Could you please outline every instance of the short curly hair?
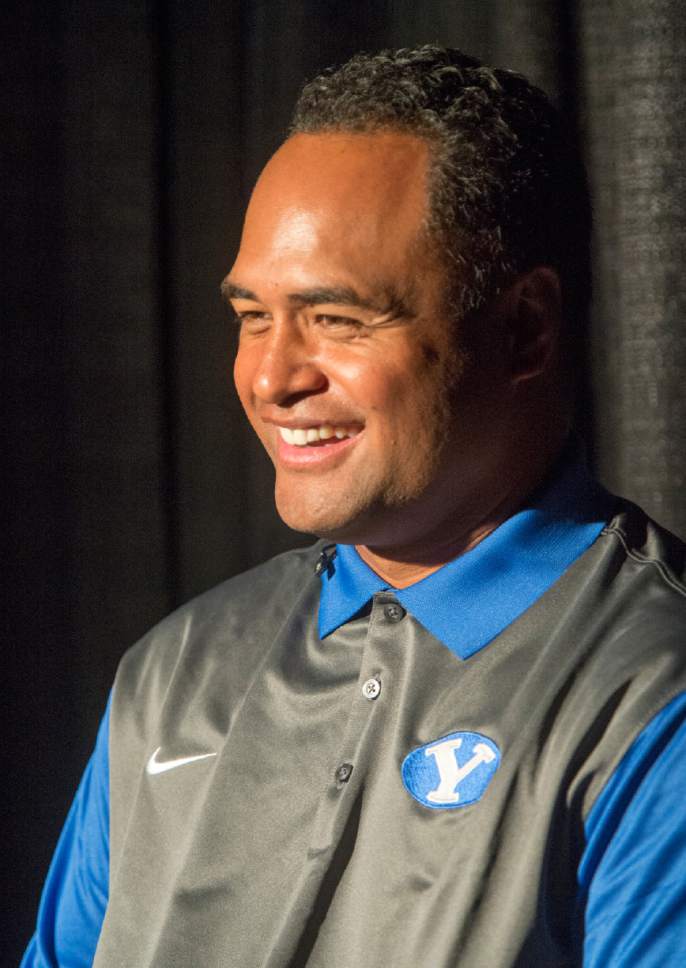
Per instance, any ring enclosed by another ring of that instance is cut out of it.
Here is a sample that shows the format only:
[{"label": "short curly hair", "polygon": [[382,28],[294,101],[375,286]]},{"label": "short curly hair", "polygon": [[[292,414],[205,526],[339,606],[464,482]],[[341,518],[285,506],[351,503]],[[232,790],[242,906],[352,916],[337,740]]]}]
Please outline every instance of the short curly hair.
[{"label": "short curly hair", "polygon": [[429,45],[370,54],[359,53],[341,67],[328,69],[305,86],[294,110],[291,134],[336,131],[366,132],[388,128],[408,131],[426,139],[432,145],[428,229],[445,255],[451,274],[450,304],[461,317],[481,307],[520,274],[540,264],[555,268],[561,280],[565,317],[569,320],[586,310],[591,290],[590,253],[591,207],[584,165],[564,121],[545,94],[516,72],[485,67],[479,60],[458,50]]}]

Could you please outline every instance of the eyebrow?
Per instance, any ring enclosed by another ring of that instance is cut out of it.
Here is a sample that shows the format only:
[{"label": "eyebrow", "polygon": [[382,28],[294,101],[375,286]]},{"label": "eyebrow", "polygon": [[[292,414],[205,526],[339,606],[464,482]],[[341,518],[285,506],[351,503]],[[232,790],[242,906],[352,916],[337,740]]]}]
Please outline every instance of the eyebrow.
[{"label": "eyebrow", "polygon": [[[317,286],[287,295],[288,301],[299,306],[312,306],[326,304],[346,305],[378,312],[388,315],[408,317],[414,315],[397,293],[388,292],[383,303],[363,297],[351,287],[345,286],[321,287]],[[258,296],[249,290],[226,279],[221,285],[221,293],[225,299],[243,299],[260,302]]]}]

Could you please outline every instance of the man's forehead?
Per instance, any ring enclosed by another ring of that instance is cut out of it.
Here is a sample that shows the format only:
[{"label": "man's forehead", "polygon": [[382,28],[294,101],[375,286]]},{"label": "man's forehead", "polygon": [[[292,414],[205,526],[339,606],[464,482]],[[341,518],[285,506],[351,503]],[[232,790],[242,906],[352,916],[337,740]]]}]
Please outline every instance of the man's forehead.
[{"label": "man's forehead", "polygon": [[[349,268],[356,276],[371,260],[380,266],[397,265],[399,260],[407,259],[411,247],[423,234],[427,204],[425,185],[427,147],[419,138],[400,132],[357,134],[338,133],[298,134],[288,140],[269,162],[257,183],[247,210],[238,260],[243,266],[261,261],[263,269],[287,263],[319,260],[324,255],[340,266],[329,265],[330,270]],[[314,274],[321,280],[321,265]]]},{"label": "man's forehead", "polygon": [[251,204],[266,203],[281,210],[301,204],[306,199],[311,206],[318,197],[334,204],[337,200],[350,207],[370,206],[387,199],[389,204],[402,200],[423,205],[425,198],[426,172],[429,148],[424,140],[405,132],[386,130],[366,133],[340,132],[300,133],[288,139],[268,162],[257,183]]},{"label": "man's forehead", "polygon": [[[426,244],[426,171],[427,147],[422,140],[402,132],[378,132],[371,134],[328,133],[322,134],[298,134],[287,141],[270,161],[259,180],[249,205],[236,261],[229,275],[231,282],[259,294],[262,300],[286,299],[289,294],[321,287],[350,287],[377,307],[410,303],[418,275],[426,276],[434,264],[433,246]],[[387,292],[393,295],[388,299],[380,297]]]}]

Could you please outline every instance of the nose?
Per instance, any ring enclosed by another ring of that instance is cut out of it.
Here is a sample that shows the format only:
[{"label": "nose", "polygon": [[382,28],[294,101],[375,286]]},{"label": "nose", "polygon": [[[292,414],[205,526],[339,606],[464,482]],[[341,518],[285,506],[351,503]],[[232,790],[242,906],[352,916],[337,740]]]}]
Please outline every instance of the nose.
[{"label": "nose", "polygon": [[282,406],[288,406],[301,398],[325,390],[327,379],[318,362],[307,333],[302,332],[295,320],[275,321],[270,331],[259,344],[252,382],[253,395],[264,403]]}]

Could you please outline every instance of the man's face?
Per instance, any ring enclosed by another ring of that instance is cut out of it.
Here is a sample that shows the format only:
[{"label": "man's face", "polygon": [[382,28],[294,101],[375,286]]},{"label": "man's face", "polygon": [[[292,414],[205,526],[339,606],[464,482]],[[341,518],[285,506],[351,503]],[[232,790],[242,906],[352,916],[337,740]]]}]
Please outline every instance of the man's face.
[{"label": "man's face", "polygon": [[366,134],[332,133],[294,136],[282,146],[263,172],[248,208],[239,254],[223,287],[242,323],[234,373],[238,393],[249,419],[276,467],[275,498],[280,515],[290,527],[349,543],[386,547],[437,528],[475,486],[487,457],[490,381],[488,374],[467,365],[458,348],[455,324],[446,313],[446,274],[424,233],[428,148],[422,140],[401,132]]}]

